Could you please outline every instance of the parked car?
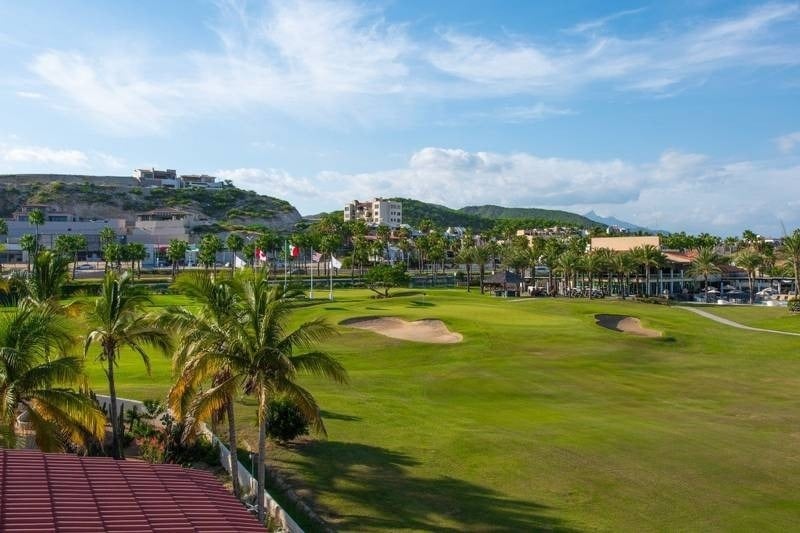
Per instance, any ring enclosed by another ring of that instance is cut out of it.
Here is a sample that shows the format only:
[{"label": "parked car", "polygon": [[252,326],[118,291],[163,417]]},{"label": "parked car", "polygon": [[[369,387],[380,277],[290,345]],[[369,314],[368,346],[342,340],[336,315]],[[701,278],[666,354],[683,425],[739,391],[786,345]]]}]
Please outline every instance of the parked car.
[{"label": "parked car", "polygon": [[76,270],[93,270],[94,268],[92,265],[88,264],[81,264],[76,267]]}]

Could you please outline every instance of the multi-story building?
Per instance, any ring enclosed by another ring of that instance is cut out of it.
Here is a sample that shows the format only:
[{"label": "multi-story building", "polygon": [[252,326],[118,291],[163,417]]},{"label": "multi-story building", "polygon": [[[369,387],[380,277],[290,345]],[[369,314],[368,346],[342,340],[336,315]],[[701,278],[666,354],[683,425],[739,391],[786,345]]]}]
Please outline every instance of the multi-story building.
[{"label": "multi-story building", "polygon": [[[6,261],[25,260],[26,256],[19,248],[19,239],[26,234],[34,234],[38,232],[40,245],[49,248],[53,248],[59,235],[80,234],[85,236],[87,240],[87,249],[79,253],[80,258],[87,258],[99,257],[101,253],[100,231],[109,226],[119,236],[125,236],[127,231],[125,219],[118,218],[98,219],[88,219],[79,217],[73,213],[61,211],[47,204],[25,204],[6,221],[8,229],[6,252],[7,256],[1,259]],[[31,212],[36,210],[41,211],[44,216],[44,224],[36,228],[28,222],[28,217]]]},{"label": "multi-story building", "polygon": [[137,169],[133,171],[133,176],[139,183],[142,187],[157,187],[180,188],[182,184],[175,169],[159,170],[152,168],[150,169]]},{"label": "multi-story building", "polygon": [[355,200],[344,207],[344,221],[362,220],[371,225],[384,225],[394,228],[399,227],[402,223],[402,205],[400,202],[392,201],[381,198],[376,198],[371,201],[362,202]]},{"label": "multi-story building", "polygon": [[188,175],[181,175],[180,178],[183,187],[208,188],[218,188],[222,186],[222,183],[216,181],[217,177],[203,174],[199,175],[193,174]]}]

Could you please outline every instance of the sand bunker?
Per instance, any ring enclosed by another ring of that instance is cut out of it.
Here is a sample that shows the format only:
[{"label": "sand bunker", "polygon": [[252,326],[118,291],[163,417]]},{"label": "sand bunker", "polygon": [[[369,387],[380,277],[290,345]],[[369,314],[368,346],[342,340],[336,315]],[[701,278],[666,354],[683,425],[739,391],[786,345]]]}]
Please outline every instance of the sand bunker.
[{"label": "sand bunker", "polygon": [[442,321],[433,319],[427,319],[409,322],[393,317],[351,318],[340,323],[343,325],[368,330],[393,338],[412,341],[430,343],[456,343],[461,342],[463,338],[461,334],[450,331]]},{"label": "sand bunker", "polygon": [[608,329],[640,336],[651,337],[658,337],[662,335],[662,332],[642,327],[640,320],[637,318],[621,315],[596,314],[595,317],[598,325]]}]

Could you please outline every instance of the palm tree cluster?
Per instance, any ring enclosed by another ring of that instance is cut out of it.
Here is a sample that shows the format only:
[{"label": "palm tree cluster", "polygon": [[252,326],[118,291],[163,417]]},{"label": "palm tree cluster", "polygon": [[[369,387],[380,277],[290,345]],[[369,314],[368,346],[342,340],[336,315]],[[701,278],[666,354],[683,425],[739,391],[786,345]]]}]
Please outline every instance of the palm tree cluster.
[{"label": "palm tree cluster", "polygon": [[[319,408],[311,393],[297,383],[296,377],[302,373],[320,375],[341,383],[347,382],[347,375],[343,367],[329,355],[313,348],[319,341],[333,334],[335,330],[322,319],[313,319],[290,329],[289,319],[303,293],[279,284],[271,285],[265,270],[259,270],[238,278],[218,280],[204,273],[193,273],[179,280],[178,285],[183,292],[202,304],[197,310],[180,307],[169,308],[162,320],[176,330],[183,342],[172,360],[177,379],[169,394],[169,405],[179,419],[187,421],[186,428],[191,435],[199,423],[223,411],[228,421],[228,433],[231,449],[236,450],[236,434],[233,404],[237,394],[253,395],[258,401],[257,418],[259,423],[258,464],[258,487],[264,487],[267,407],[270,401],[279,397],[290,399],[303,413],[312,426],[321,433],[325,432]],[[258,514],[262,521],[264,516],[264,500],[258,497]],[[235,472],[235,456],[231,455],[231,471]],[[239,492],[238,481],[234,475],[234,491]]]}]

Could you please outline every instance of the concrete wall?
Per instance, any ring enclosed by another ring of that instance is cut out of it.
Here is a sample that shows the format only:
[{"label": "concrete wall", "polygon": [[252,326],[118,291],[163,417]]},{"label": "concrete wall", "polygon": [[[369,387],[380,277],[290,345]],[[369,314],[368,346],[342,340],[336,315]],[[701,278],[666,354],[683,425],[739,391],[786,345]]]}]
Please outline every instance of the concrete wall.
[{"label": "concrete wall", "polygon": [[138,186],[138,182],[131,176],[102,176],[50,174],[9,174],[5,175],[0,175],[0,185],[8,185],[57,182],[70,183],[91,183],[99,185],[103,185],[129,187],[134,187]]}]

